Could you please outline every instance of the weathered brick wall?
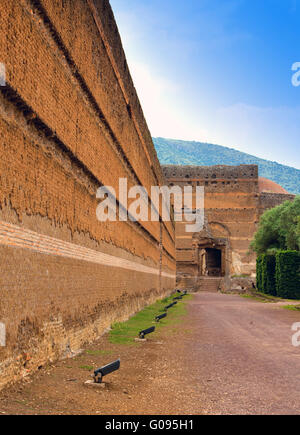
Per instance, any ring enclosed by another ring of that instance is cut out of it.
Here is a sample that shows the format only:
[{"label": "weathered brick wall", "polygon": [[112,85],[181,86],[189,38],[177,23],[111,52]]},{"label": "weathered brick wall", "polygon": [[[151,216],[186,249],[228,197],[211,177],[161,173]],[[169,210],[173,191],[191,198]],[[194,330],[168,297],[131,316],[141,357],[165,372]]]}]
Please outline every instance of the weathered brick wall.
[{"label": "weathered brick wall", "polygon": [[146,123],[131,79],[115,21],[108,0],[20,0],[16,1],[2,0],[0,4],[0,61],[6,65],[7,85],[0,89],[0,321],[5,323],[7,331],[7,346],[0,349],[0,388],[12,380],[17,379],[45,363],[77,350],[85,343],[100,335],[114,321],[126,318],[147,303],[168,292],[175,285],[175,257],[174,226],[173,222],[98,222],[96,218],[96,189],[103,184],[114,187],[118,196],[118,182],[120,177],[128,178],[128,186],[144,185],[150,193],[150,187],[162,183],[163,177]]},{"label": "weathered brick wall", "polygon": [[257,165],[251,165],[229,166],[222,165],[208,166],[182,166],[164,165],[163,170],[164,176],[168,179],[173,179],[185,181],[210,181],[208,182],[216,181],[220,183],[219,186],[223,186],[222,185],[222,181],[226,180],[226,184],[230,184],[230,180],[234,181],[252,180],[257,181],[258,177],[258,169]]},{"label": "weathered brick wall", "polygon": [[[163,167],[163,172],[170,185],[189,186],[204,186],[205,192],[205,217],[213,237],[226,239],[228,243],[226,254],[226,275],[254,274],[255,270],[255,258],[253,254],[249,254],[249,246],[256,228],[259,212],[258,175],[258,169],[257,165],[221,166],[200,167],[196,166],[174,166],[168,165]],[[185,223],[176,223],[176,241],[177,273],[179,277],[184,276],[188,277],[191,273],[191,262],[195,263],[191,274],[197,273],[197,260],[194,260],[193,233],[185,233]]]},{"label": "weathered brick wall", "polygon": [[262,213],[267,210],[275,207],[282,204],[283,202],[288,201],[292,201],[295,199],[295,195],[289,194],[290,195],[278,193],[262,192],[260,195],[260,207],[261,213]]},{"label": "weathered brick wall", "polygon": [[[249,250],[250,244],[256,231],[260,216],[266,210],[274,207],[287,200],[292,200],[295,196],[286,194],[261,192],[260,180],[258,176],[258,167],[254,165],[226,166],[219,165],[207,167],[166,165],[162,167],[164,175],[170,186],[197,186],[203,186],[205,190],[205,213],[206,221],[213,237],[227,240],[226,253],[226,277],[244,275],[254,277],[256,270],[255,254]],[[177,273],[178,281],[185,282],[195,282],[195,277],[199,273],[193,240],[194,234],[185,232],[185,222],[177,222],[176,227],[176,245]],[[224,286],[230,285],[230,280],[225,280]]]}]

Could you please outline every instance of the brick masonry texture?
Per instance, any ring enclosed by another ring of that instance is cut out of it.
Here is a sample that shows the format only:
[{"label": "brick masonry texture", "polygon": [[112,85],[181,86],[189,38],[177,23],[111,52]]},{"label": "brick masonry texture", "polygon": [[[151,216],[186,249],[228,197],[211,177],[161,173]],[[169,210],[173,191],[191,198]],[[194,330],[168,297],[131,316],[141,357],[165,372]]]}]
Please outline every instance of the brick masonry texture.
[{"label": "brick masonry texture", "polygon": [[[255,255],[250,249],[250,244],[256,231],[260,217],[265,210],[272,208],[287,200],[293,200],[294,195],[264,192],[262,182],[258,175],[258,167],[254,165],[226,166],[221,165],[206,167],[165,165],[162,170],[169,186],[203,186],[205,194],[205,215],[207,227],[211,237],[217,241],[221,239],[225,244],[223,262],[223,289],[230,290],[233,282],[231,278],[237,276],[247,276],[255,279],[256,265]],[[195,238],[198,234],[186,233],[184,223],[177,222],[176,228],[177,284],[183,287],[189,286],[195,288],[200,288],[202,284],[199,268],[199,253],[195,244]],[[280,191],[280,186],[273,183],[273,187]],[[271,181],[268,185],[272,185]]]},{"label": "brick masonry texture", "polygon": [[150,192],[151,185],[161,185],[164,179],[129,71],[112,11],[107,0],[22,0],[14,1],[2,0],[0,4],[0,60],[6,67],[6,86],[0,88],[0,320],[7,326],[7,346],[0,349],[0,388],[30,373],[48,361],[74,354],[85,343],[93,340],[115,321],[126,319],[140,308],[173,290],[175,283],[175,227],[173,222],[98,222],[96,218],[96,189],[104,184],[114,187],[118,195],[118,182],[120,177],[128,178],[128,187],[141,184]]}]

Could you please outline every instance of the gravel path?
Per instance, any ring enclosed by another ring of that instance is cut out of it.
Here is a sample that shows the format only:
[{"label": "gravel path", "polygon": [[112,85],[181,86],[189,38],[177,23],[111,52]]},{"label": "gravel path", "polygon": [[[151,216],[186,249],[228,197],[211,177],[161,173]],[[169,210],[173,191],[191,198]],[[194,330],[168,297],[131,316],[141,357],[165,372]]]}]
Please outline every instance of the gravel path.
[{"label": "gravel path", "polygon": [[[19,384],[0,394],[0,414],[156,414],[300,414],[300,347],[293,347],[291,342],[292,332],[291,327],[294,322],[300,322],[300,313],[286,310],[275,303],[261,303],[235,295],[227,295],[212,293],[199,293],[188,304],[188,314],[182,322],[163,329],[146,343],[139,346],[114,345],[108,342],[107,336],[102,337],[100,341],[89,347],[87,352],[77,358],[59,362],[53,366],[44,368],[27,383]],[[98,367],[120,357],[121,370],[109,376],[108,388],[103,390],[89,389],[82,384],[89,378],[89,371],[85,370],[85,366]],[[106,356],[93,356],[91,351],[105,348]]]},{"label": "gravel path", "polygon": [[190,307],[189,322],[198,325],[189,344],[191,369],[195,371],[202,407],[201,411],[210,414],[300,414],[300,347],[293,347],[291,339],[293,333],[291,329],[292,323],[300,321],[300,314],[280,308],[276,303],[262,303],[232,295],[227,295],[207,293],[197,295]]}]

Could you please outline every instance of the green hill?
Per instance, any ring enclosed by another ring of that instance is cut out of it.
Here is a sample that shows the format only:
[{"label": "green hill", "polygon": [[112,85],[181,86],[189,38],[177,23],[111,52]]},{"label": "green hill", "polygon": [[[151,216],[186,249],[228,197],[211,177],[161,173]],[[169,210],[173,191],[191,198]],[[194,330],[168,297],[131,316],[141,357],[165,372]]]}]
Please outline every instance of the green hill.
[{"label": "green hill", "polygon": [[210,166],[211,165],[226,165],[257,164],[259,167],[259,175],[275,182],[285,188],[289,193],[300,194],[300,170],[274,162],[266,160],[229,148],[222,146],[205,143],[175,140],[171,139],[157,138],[153,138],[154,144],[161,164],[188,165]]}]

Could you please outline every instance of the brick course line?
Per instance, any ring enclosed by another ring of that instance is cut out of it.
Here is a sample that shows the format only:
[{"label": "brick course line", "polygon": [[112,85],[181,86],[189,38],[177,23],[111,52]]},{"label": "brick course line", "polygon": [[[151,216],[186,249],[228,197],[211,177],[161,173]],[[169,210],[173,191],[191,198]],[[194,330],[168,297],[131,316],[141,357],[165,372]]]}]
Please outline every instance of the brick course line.
[{"label": "brick course line", "polygon": [[[99,264],[110,267],[116,267],[129,270],[157,275],[159,275],[159,269],[152,268],[135,262],[117,257],[87,248],[41,234],[1,221],[0,222],[0,246],[2,245],[14,248],[18,248],[29,249],[43,254],[54,255]],[[174,275],[162,272],[162,277],[174,278]]]}]

